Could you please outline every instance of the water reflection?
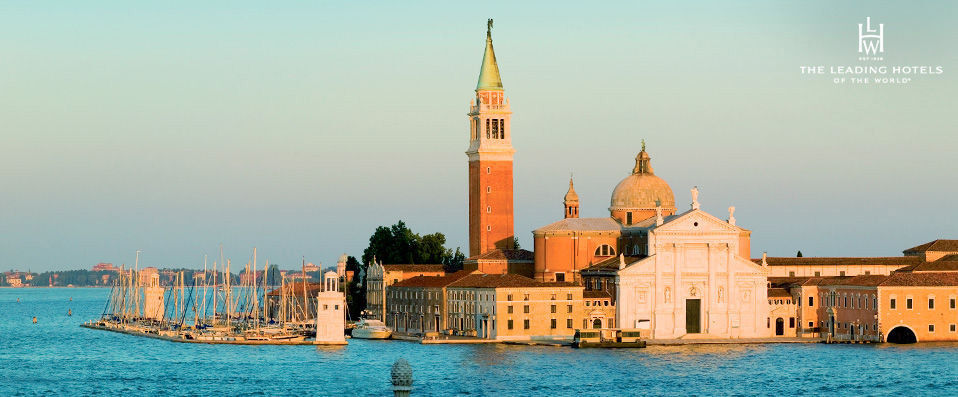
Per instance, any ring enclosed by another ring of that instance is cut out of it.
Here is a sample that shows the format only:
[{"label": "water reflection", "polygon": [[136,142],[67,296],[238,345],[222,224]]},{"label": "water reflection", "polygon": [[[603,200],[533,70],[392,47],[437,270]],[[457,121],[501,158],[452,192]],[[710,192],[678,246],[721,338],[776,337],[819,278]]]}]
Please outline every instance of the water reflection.
[{"label": "water reflection", "polygon": [[[0,290],[0,346],[0,395],[24,394],[157,394],[376,395],[390,395],[389,370],[398,357],[406,358],[414,369],[414,395],[600,395],[777,394],[846,395],[851,394],[958,395],[958,343],[935,343],[912,345],[835,345],[813,344],[649,346],[645,349],[581,349],[501,345],[423,345],[412,342],[350,339],[348,346],[235,346],[180,344],[79,328],[79,323],[99,315],[109,290],[83,289],[61,290]],[[73,317],[66,316],[66,307],[72,304]],[[40,317],[37,326],[29,323],[32,316]]]}]

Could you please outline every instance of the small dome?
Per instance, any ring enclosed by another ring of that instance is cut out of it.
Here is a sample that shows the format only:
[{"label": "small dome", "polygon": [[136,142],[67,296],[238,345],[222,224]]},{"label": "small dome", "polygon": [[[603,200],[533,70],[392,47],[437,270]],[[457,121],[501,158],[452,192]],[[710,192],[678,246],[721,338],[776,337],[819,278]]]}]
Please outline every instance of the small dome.
[{"label": "small dome", "polygon": [[654,175],[650,162],[650,157],[644,149],[643,143],[643,149],[636,157],[636,164],[631,175],[622,180],[614,189],[611,196],[610,211],[631,211],[655,209],[658,200],[664,210],[674,212],[675,206],[674,195],[669,185],[662,179]]}]

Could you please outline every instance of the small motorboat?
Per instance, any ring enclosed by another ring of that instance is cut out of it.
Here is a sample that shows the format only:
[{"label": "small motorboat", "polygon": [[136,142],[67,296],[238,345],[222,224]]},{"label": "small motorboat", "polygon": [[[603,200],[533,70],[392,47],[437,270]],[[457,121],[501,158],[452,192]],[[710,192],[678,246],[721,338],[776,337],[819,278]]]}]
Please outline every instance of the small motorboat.
[{"label": "small motorboat", "polygon": [[382,321],[371,319],[362,319],[352,330],[352,337],[362,339],[389,339],[393,331],[385,325]]}]

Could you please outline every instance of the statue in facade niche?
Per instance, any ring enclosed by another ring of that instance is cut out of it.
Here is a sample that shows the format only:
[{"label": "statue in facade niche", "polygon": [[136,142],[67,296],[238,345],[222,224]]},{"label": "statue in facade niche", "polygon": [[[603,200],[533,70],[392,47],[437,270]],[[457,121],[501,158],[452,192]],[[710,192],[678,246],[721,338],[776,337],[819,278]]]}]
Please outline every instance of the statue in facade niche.
[{"label": "statue in facade niche", "polygon": [[723,287],[719,287],[718,290],[718,302],[721,303],[723,302],[724,289]]},{"label": "statue in facade niche", "polygon": [[671,292],[669,287],[666,287],[665,292],[664,290],[665,299],[665,303],[670,303],[671,301]]}]

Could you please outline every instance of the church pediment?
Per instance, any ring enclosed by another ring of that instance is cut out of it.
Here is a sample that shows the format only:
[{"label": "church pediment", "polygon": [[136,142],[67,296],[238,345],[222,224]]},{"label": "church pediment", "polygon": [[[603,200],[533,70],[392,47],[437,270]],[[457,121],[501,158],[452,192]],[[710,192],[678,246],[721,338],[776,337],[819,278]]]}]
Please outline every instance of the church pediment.
[{"label": "church pediment", "polygon": [[731,225],[727,222],[709,214],[701,210],[693,210],[671,219],[666,223],[653,229],[655,233],[677,233],[692,232],[697,233],[738,232],[739,228]]}]

